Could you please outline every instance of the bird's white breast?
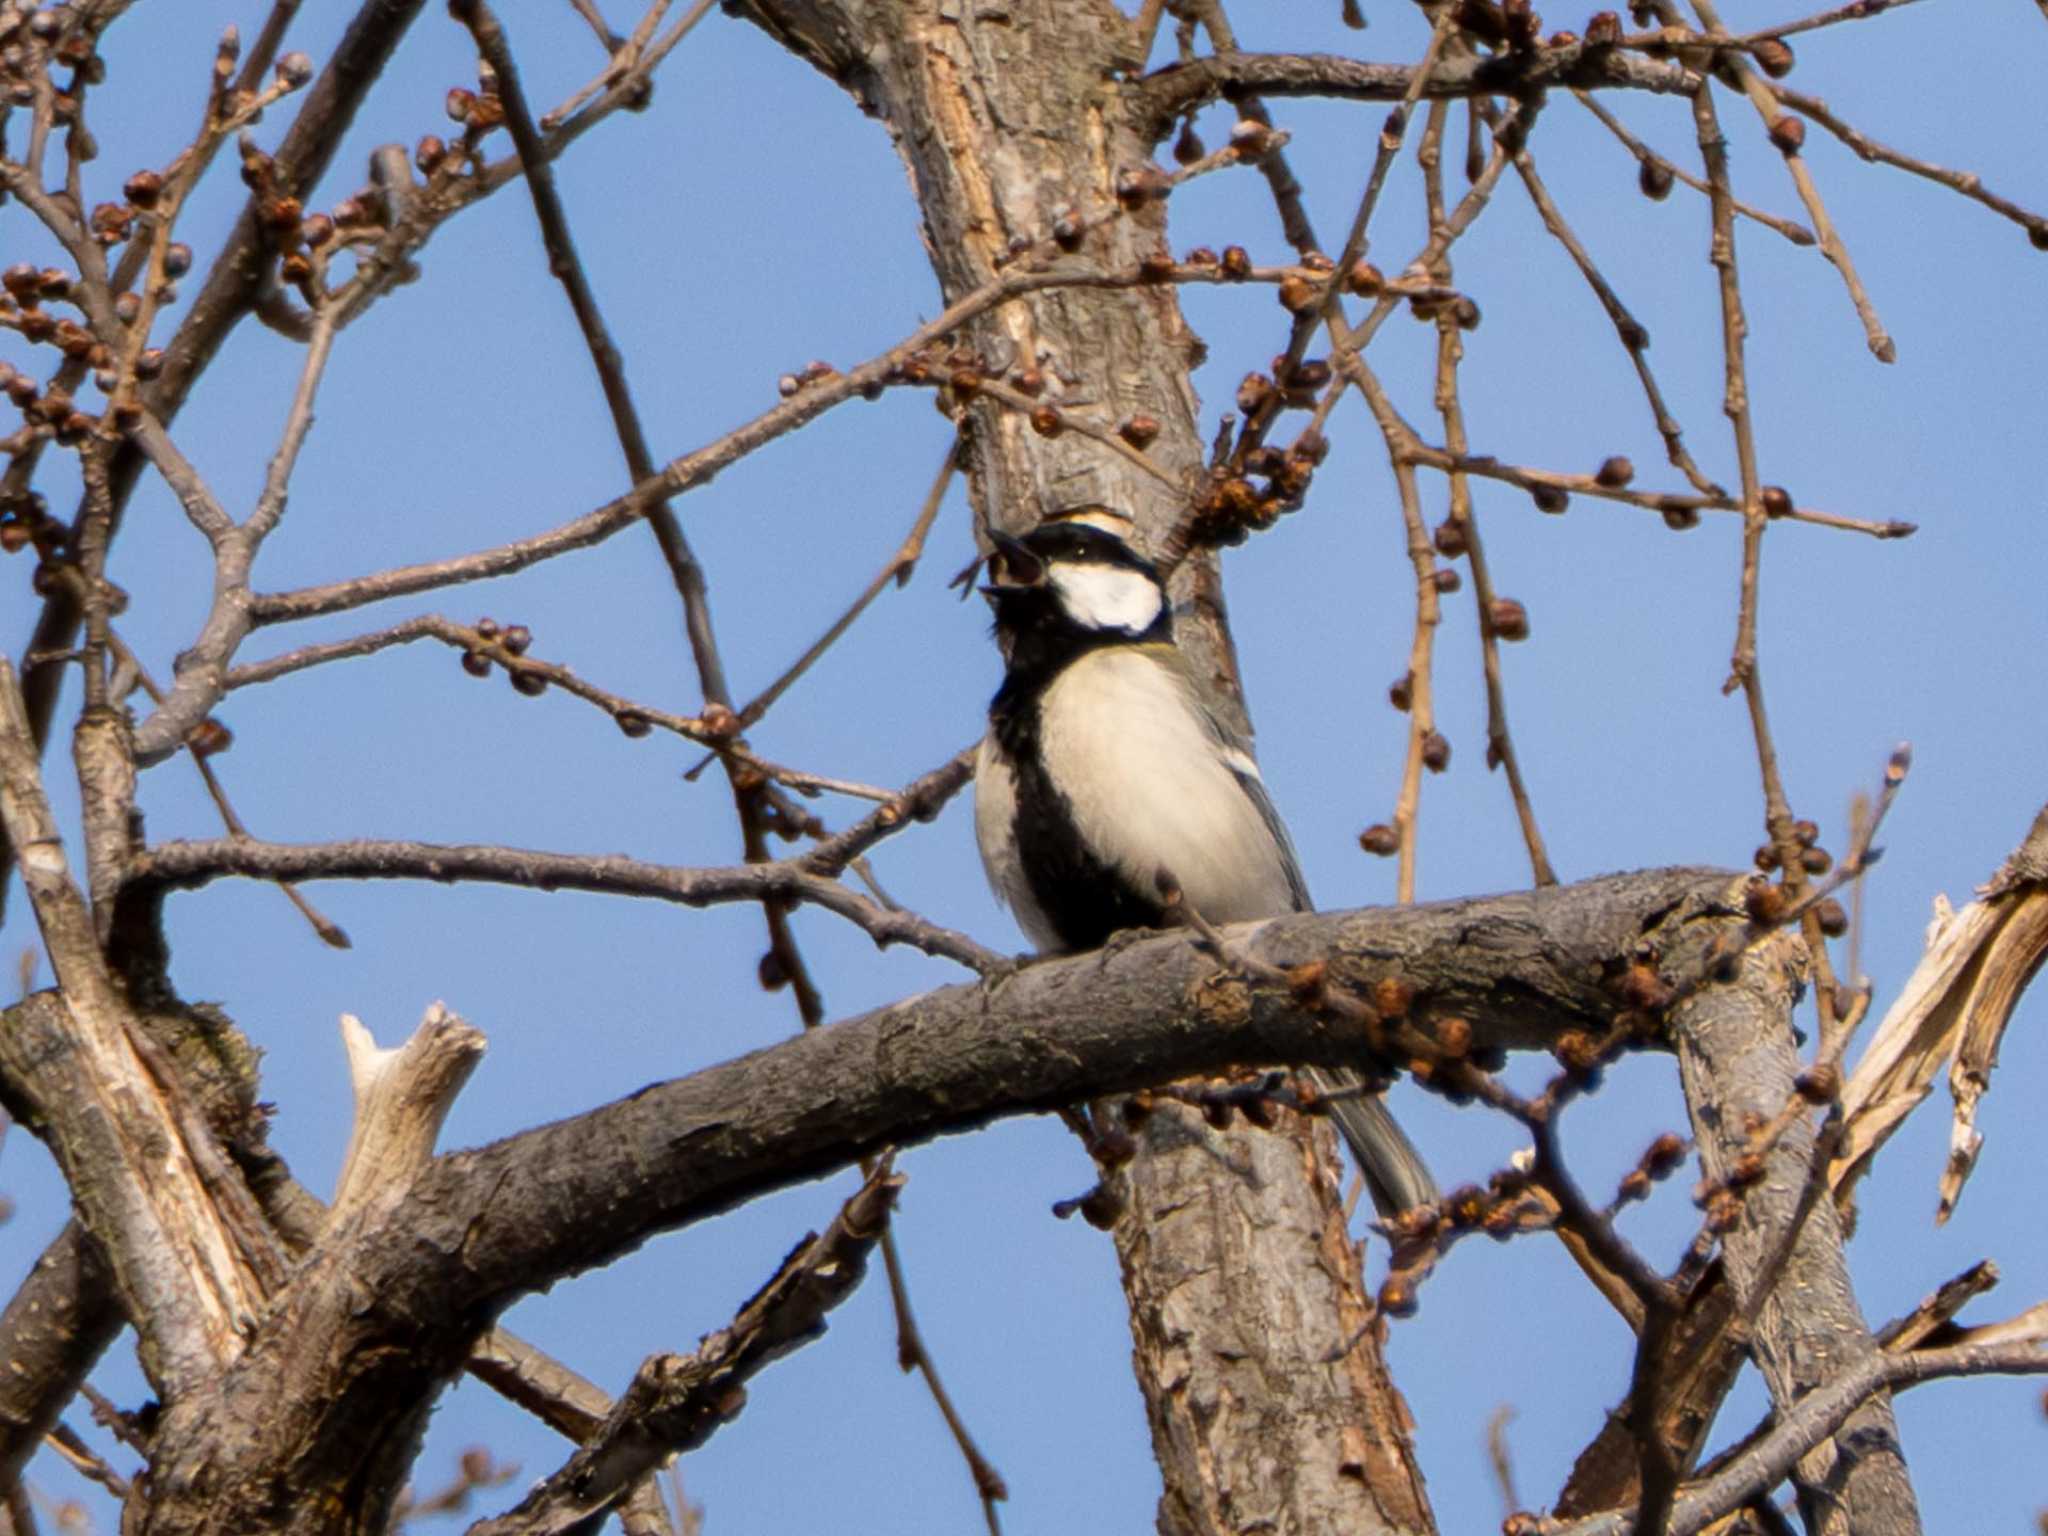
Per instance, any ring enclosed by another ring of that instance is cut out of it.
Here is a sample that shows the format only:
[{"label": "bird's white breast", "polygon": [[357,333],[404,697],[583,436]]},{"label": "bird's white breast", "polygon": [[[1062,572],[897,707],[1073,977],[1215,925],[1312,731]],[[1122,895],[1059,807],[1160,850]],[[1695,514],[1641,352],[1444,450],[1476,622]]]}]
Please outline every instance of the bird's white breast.
[{"label": "bird's white breast", "polygon": [[1040,747],[1048,776],[1069,802],[1083,842],[1140,890],[1151,893],[1160,868],[1171,871],[1188,902],[1212,922],[1230,922],[1288,912],[1294,908],[1286,855],[1232,769],[1258,776],[1248,756],[1222,746],[1178,668],[1141,648],[1113,646],[1087,653],[1060,673],[1041,697]]}]

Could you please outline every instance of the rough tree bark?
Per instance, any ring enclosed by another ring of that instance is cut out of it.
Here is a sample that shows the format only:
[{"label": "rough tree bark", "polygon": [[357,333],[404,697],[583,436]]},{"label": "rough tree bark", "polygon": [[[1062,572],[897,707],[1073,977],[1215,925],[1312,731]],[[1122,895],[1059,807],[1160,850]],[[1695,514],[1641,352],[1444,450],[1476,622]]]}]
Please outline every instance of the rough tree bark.
[{"label": "rough tree bark", "polygon": [[[1745,1195],[1739,1221],[1722,1239],[1735,1299],[1750,1328],[1751,1350],[1781,1411],[1867,1360],[1878,1349],[1853,1295],[1835,1203],[1815,1162],[1815,1133],[1810,1120],[1796,1119],[1765,1156],[1763,1179]],[[1723,1179],[1749,1146],[1754,1127],[1768,1123],[1793,1094],[1800,1063],[1789,1026],[1791,1004],[1804,972],[1799,944],[1788,935],[1750,952],[1734,982],[1704,990],[1677,1007],[1672,1022],[1703,1169],[1709,1178]],[[1866,1399],[1832,1439],[1802,1459],[1795,1479],[1807,1528],[1816,1536],[1913,1536],[1920,1528],[1916,1502],[1904,1463],[1888,1392]],[[1782,1030],[1760,1026],[1774,1017],[1788,1021]]]}]

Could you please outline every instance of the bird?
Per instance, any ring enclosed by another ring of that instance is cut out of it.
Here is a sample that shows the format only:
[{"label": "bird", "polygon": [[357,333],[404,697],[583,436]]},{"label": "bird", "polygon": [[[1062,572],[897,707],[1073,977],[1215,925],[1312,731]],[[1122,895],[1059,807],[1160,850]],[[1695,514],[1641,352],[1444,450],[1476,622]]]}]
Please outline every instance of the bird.
[{"label": "bird", "polygon": [[[1174,637],[1172,608],[1159,570],[1110,525],[1123,520],[1102,508],[1043,522],[1021,538],[995,530],[986,595],[1006,668],[976,757],[976,837],[990,885],[1041,955],[1096,950],[1119,931],[1168,926],[1167,876],[1188,907],[1217,925],[1313,909],[1294,847],[1246,743],[1209,707]],[[1437,1201],[1438,1190],[1423,1160],[1381,1101],[1348,1070],[1310,1072],[1356,1160],[1382,1219]]]}]

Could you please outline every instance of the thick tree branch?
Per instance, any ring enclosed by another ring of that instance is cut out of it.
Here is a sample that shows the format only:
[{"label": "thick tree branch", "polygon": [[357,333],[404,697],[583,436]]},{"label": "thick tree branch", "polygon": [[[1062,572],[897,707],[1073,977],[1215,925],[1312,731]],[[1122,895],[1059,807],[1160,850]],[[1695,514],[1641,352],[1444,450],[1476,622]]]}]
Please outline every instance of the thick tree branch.
[{"label": "thick tree branch", "polygon": [[75,1220],[67,1224],[40,1257],[0,1317],[0,1423],[0,1489],[13,1482],[125,1321],[111,1276],[90,1236]]},{"label": "thick tree branch", "polygon": [[[1760,1176],[1743,1188],[1738,1219],[1723,1238],[1724,1259],[1759,1364],[1781,1416],[1808,1394],[1864,1365],[1878,1351],[1854,1298],[1835,1209],[1812,1177],[1816,1135],[1804,1115],[1795,1118],[1763,1156]],[[1768,1124],[1793,1097],[1799,1065],[1790,1027],[1790,1004],[1800,979],[1799,945],[1784,934],[1746,952],[1736,980],[1702,989],[1680,1002],[1672,1015],[1688,1102],[1705,1175],[1726,1183],[1738,1163],[1754,1157],[1755,1128]],[[1800,1461],[1798,1484],[1809,1531],[1863,1535],[1918,1532],[1919,1523],[1888,1396],[1874,1396],[1850,1413],[1833,1438]]]},{"label": "thick tree branch", "polygon": [[[1300,1011],[1284,986],[1246,982],[1184,935],[1172,934],[1107,952],[1029,965],[1004,980],[943,988],[473,1152],[445,1155],[423,1174],[397,1224],[412,1235],[370,1261],[389,1268],[395,1309],[500,1303],[567,1270],[607,1260],[661,1228],[688,1223],[765,1192],[839,1168],[872,1151],[1198,1072],[1277,1062],[1355,1065],[1363,1043]],[[1602,1029],[1622,1007],[1602,968],[1694,922],[1742,924],[1726,900],[1735,877],[1708,870],[1664,870],[1524,893],[1413,908],[1296,916],[1228,930],[1263,961],[1283,969],[1318,958],[1356,987],[1397,974],[1416,990],[1415,1019],[1464,1018],[1475,1047],[1541,1048],[1565,1029]],[[465,1234],[432,1262],[433,1231]]]},{"label": "thick tree branch", "polygon": [[[1414,91],[1415,65],[1369,63],[1340,56],[1314,54],[1222,53],[1156,70],[1129,86],[1138,116],[1155,140],[1165,135],[1175,119],[1214,100],[1246,93],[1280,97],[1321,97],[1391,103],[1408,99]],[[1697,88],[1698,76],[1674,63],[1653,62],[1625,52],[1575,43],[1512,55],[1449,57],[1434,63],[1419,93],[1425,99],[1528,96],[1557,86],[1590,89],[1617,87],[1667,94],[1686,94]]]},{"label": "thick tree branch", "polygon": [[[165,1421],[156,1462],[173,1469],[205,1455],[230,1421],[245,1447],[231,1481],[182,1509],[183,1530],[247,1532],[285,1476],[309,1509],[328,1497],[351,1500],[365,1531],[381,1518],[427,1406],[498,1312],[519,1296],[627,1252],[656,1232],[706,1218],[762,1193],[837,1169],[882,1149],[1180,1076],[1247,1063],[1355,1064],[1367,1044],[1351,1027],[1303,1013],[1286,982],[1249,982],[1184,934],[1169,934],[1112,951],[1031,965],[1001,981],[938,990],[485,1148],[442,1156],[423,1169],[391,1217],[348,1242],[319,1244],[301,1260],[245,1348],[199,1402]],[[1398,974],[1415,990],[1413,1019],[1464,1018],[1474,1046],[1540,1046],[1563,1029],[1600,1029],[1621,1007],[1617,977],[1641,947],[1673,944],[1689,930],[1743,925],[1732,875],[1670,869],[1530,893],[1396,911],[1297,916],[1231,931],[1264,968],[1323,960],[1329,984],[1362,987]]]},{"label": "thick tree branch", "polygon": [[160,1052],[133,1024],[129,1005],[106,969],[92,917],[73,879],[41,783],[28,716],[11,667],[0,658],[0,818],[19,852],[21,874],[61,991],[29,997],[14,1013],[12,1027],[0,1031],[0,1074],[23,1119],[48,1142],[135,1312],[147,1364],[161,1387],[202,1380],[229,1354],[262,1295],[266,1255],[260,1234],[244,1219],[254,1209],[225,1172],[217,1145]]}]

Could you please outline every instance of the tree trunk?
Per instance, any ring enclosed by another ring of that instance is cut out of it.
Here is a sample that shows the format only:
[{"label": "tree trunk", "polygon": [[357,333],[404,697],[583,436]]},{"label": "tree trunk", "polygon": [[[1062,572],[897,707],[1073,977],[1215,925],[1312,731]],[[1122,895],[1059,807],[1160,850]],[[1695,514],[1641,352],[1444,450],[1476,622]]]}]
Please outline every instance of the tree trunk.
[{"label": "tree trunk", "polygon": [[[1386,1373],[1336,1187],[1333,1140],[1301,1122],[1277,1133],[1242,1125],[1216,1132],[1191,1112],[1162,1107],[1140,1136],[1117,1240],[1131,1312],[1137,1369],[1166,1483],[1159,1526],[1165,1532],[1290,1531],[1422,1532],[1434,1529],[1411,1448],[1407,1411]],[[1165,203],[1152,200],[1112,218],[1119,172],[1152,163],[1150,121],[1115,78],[1138,63],[1133,25],[1106,0],[750,0],[746,14],[835,79],[887,124],[912,176],[931,258],[948,304],[1024,262],[1113,272],[1165,251]],[[1098,503],[1129,516],[1154,550],[1183,513],[1204,465],[1190,369],[1201,353],[1170,285],[1042,291],[997,308],[968,328],[973,367],[990,379],[1036,372],[1044,404],[1112,431],[1138,413],[1160,424],[1145,456],[1165,474],[1155,475],[1079,430],[1044,436],[1022,409],[982,399],[963,418],[975,504],[989,524],[1022,531],[1049,514]],[[1244,718],[1212,563],[1194,558],[1174,578],[1181,641],[1225,708]],[[1081,226],[1079,242],[1048,240],[1063,218]]]}]

